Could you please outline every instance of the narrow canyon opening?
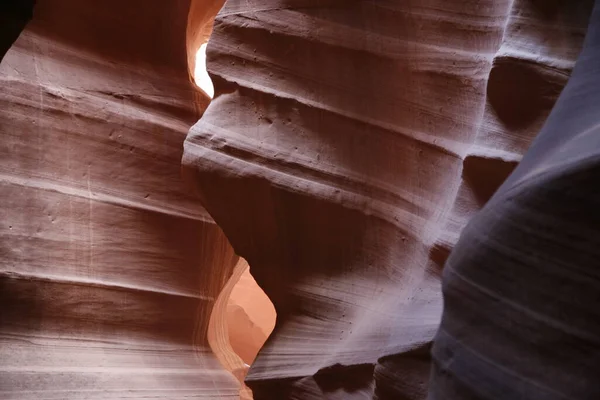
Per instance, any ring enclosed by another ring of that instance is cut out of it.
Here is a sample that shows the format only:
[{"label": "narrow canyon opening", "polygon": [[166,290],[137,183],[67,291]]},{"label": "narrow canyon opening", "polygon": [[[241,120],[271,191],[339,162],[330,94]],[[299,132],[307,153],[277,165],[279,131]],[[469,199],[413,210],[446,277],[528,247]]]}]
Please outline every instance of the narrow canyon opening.
[{"label": "narrow canyon opening", "polygon": [[[244,385],[244,380],[253,361],[273,330],[276,322],[276,312],[272,302],[257,283],[250,272],[250,268],[246,260],[240,257],[232,275],[216,300],[210,319],[208,336],[208,340],[212,350],[225,368],[234,374],[241,384],[240,399],[251,399],[252,395],[250,389]],[[214,88],[206,67],[206,53],[208,42],[203,42],[195,53],[194,82],[211,100],[214,95]]]},{"label": "narrow canyon opening", "polygon": [[250,272],[250,268],[244,259],[240,259],[242,273],[234,284],[227,303],[226,318],[229,341],[234,351],[249,368],[275,326],[276,312],[272,302],[256,282]]},{"label": "narrow canyon opening", "polygon": [[196,52],[195,59],[196,63],[194,69],[194,79],[196,84],[208,97],[212,99],[214,95],[214,87],[211,80],[206,68],[206,51],[208,43],[204,42]]},{"label": "narrow canyon opening", "polygon": [[243,382],[252,363],[274,328],[276,319],[276,311],[270,300],[251,275],[249,266],[245,259],[240,258],[231,276],[216,300],[210,318],[207,336],[210,347],[222,365],[236,377],[240,383],[240,399],[245,400],[252,399],[252,392]]}]

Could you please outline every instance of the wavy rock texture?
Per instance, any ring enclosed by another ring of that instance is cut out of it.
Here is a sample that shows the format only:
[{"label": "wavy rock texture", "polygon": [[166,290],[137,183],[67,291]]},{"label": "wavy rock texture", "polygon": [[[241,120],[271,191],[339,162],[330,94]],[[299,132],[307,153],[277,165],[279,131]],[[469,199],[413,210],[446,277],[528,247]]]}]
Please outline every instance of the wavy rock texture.
[{"label": "wavy rock texture", "polygon": [[205,206],[241,256],[248,260],[254,277],[274,303],[278,315],[276,327],[245,379],[257,399],[425,399],[430,366],[429,345],[439,323],[442,307],[439,282],[442,266],[466,222],[489,198],[522,157],[566,81],[583,39],[590,2],[459,0],[397,1],[298,0],[242,1],[229,0],[218,15],[208,53],[209,70],[215,83],[216,97],[186,138],[183,162],[189,178],[195,181]]},{"label": "wavy rock texture", "polygon": [[442,235],[438,244],[440,248],[445,249],[444,254],[456,243],[462,229],[470,219],[491,197],[495,191],[514,169],[545,121],[562,89],[566,84],[584,39],[593,1],[572,2],[517,0],[513,4],[508,17],[506,29],[501,46],[494,58],[487,85],[487,96],[483,118],[477,135],[463,161],[463,177],[455,205],[446,225],[446,232]]},{"label": "wavy rock texture", "polygon": [[[204,203],[273,302],[278,314],[277,327],[246,377],[256,399],[424,399],[430,369],[429,346],[441,317],[440,272],[463,227],[509,174],[541,126],[568,77],[582,41],[590,8],[589,1],[405,0],[229,0],[218,17],[208,55],[218,95],[201,121],[190,131],[183,156],[184,169]],[[227,292],[244,271],[223,233],[179,178],[183,138],[209,101],[189,83],[194,50],[205,38],[221,1],[123,1],[38,0],[34,18],[0,64],[0,108],[2,211],[0,285],[0,397],[10,399],[249,398],[250,392],[236,381],[247,373],[227,330]],[[14,36],[20,24],[6,30]]]},{"label": "wavy rock texture", "polygon": [[600,274],[597,261],[600,256],[600,159],[600,126],[598,122],[600,96],[600,2],[595,2],[585,42],[571,76],[543,127],[515,170],[464,229],[445,266],[443,283],[444,311],[441,325],[435,338],[432,353],[434,359],[429,399],[492,399],[496,400],[535,399],[559,400],[566,399],[590,400],[600,398],[597,368],[600,363]]},{"label": "wavy rock texture", "polygon": [[123,399],[128,398],[201,399],[238,398],[239,383],[219,363],[209,348],[206,334],[213,303],[238,261],[226,239],[196,199],[184,187],[179,173],[185,135],[209,100],[199,94],[189,80],[186,41],[189,1],[124,1],[38,0],[33,20],[0,65],[0,158],[1,248],[0,269],[0,399]]}]

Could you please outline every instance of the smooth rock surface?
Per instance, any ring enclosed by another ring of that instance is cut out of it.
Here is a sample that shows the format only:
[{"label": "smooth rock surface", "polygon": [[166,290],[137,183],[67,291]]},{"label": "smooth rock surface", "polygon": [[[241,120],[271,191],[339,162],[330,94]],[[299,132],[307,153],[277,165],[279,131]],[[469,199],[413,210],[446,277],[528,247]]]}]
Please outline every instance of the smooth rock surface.
[{"label": "smooth rock surface", "polygon": [[[465,227],[520,161],[568,79],[585,34],[592,1],[482,0],[228,0],[217,18],[207,57],[217,93],[205,116],[183,138],[209,101],[191,82],[196,48],[206,39],[221,0],[102,0],[38,0],[33,19],[0,64],[1,203],[0,260],[0,399],[250,398],[251,392],[239,382],[245,378],[256,399],[425,399],[428,390],[431,342],[439,326],[442,309],[440,281],[444,263]],[[275,305],[278,320],[273,333],[248,373],[228,334],[227,309],[235,284],[247,269],[234,252],[248,259],[251,273]],[[181,176],[181,158],[185,177],[201,200],[188,191]],[[10,28],[3,44],[13,42],[15,29]]]},{"label": "smooth rock surface", "polygon": [[180,178],[180,164],[186,132],[209,102],[192,84],[188,70],[187,31],[189,1],[124,1],[38,0],[33,19],[0,64],[0,205],[0,399],[238,399],[239,382],[221,366],[208,345],[207,331],[213,304],[238,260],[223,234]]},{"label": "smooth rock surface", "polygon": [[445,307],[442,322],[433,345],[434,366],[429,399],[503,400],[528,399],[561,400],[565,399],[592,400],[600,398],[598,371],[600,364],[600,215],[600,128],[600,3],[596,2],[583,48],[568,83],[539,134],[515,170],[478,214],[469,222],[445,266],[443,291]]},{"label": "smooth rock surface", "polygon": [[183,161],[188,178],[195,181],[206,209],[223,229],[238,254],[247,259],[253,276],[273,301],[278,317],[274,331],[245,379],[257,399],[425,399],[430,365],[429,348],[441,316],[440,277],[443,265],[466,223],[487,201],[520,160],[566,82],[583,40],[591,2],[485,1],[320,1],[302,0],[242,1],[228,0],[218,16],[208,50],[208,65],[217,92],[205,115],[187,136]]}]

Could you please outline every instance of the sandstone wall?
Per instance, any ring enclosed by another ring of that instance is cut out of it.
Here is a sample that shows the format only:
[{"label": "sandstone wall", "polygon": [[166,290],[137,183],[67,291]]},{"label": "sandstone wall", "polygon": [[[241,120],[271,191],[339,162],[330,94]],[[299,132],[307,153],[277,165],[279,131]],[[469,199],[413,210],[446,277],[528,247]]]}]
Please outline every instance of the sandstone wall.
[{"label": "sandstone wall", "polygon": [[[278,316],[276,328],[246,377],[256,399],[425,399],[430,368],[429,347],[442,313],[440,277],[444,263],[464,227],[518,163],[566,83],[585,33],[591,2],[511,0],[228,0],[218,16],[209,48],[209,65],[217,94],[203,118],[190,130],[183,150],[184,136],[209,102],[191,83],[192,50],[205,38],[220,2],[136,0],[125,1],[38,0],[33,19],[0,64],[1,239],[0,294],[0,397],[17,399],[222,398],[239,398],[239,383],[224,367],[235,370],[242,362],[231,353],[210,351],[210,313],[237,262],[234,251],[248,260],[253,275],[274,303]],[[200,200],[188,191],[181,178],[181,158],[185,180],[192,183]]]},{"label": "sandstone wall", "polygon": [[216,87],[216,96],[201,120],[188,133],[183,160],[186,172],[196,182],[205,207],[228,236],[237,253],[248,260],[253,275],[274,303],[278,317],[274,332],[252,366],[246,381],[257,399],[365,399],[424,399],[429,373],[429,344],[438,326],[442,307],[439,282],[442,266],[466,222],[483,205],[519,161],[565,84],[583,39],[591,2],[479,1],[320,1],[302,0],[242,1],[228,0],[218,16],[208,50],[208,66]]},{"label": "sandstone wall", "polygon": [[4,399],[119,399],[132,398],[197,399],[238,398],[238,382],[218,363],[207,343],[206,332],[213,303],[229,276],[237,259],[223,234],[181,180],[180,163],[185,135],[209,101],[192,84],[188,71],[187,26],[190,1],[124,1],[38,0],[32,20],[0,65],[0,187],[0,304],[0,397]]}]

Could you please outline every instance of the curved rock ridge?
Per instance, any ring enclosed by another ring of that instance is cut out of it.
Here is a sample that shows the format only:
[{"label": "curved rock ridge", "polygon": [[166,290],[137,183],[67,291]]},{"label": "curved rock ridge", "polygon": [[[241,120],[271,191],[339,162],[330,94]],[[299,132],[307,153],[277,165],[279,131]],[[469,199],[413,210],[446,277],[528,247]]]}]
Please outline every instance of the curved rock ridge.
[{"label": "curved rock ridge", "polygon": [[122,1],[38,0],[33,19],[0,64],[0,143],[0,213],[2,226],[0,236],[0,399],[132,399],[136,398],[187,399],[238,399],[239,384],[231,374],[224,370],[209,348],[206,335],[213,304],[238,260],[224,235],[181,181],[180,164],[185,134],[209,102],[189,80],[186,39],[189,1]]},{"label": "curved rock ridge", "polygon": [[520,159],[567,80],[585,33],[590,2],[567,6],[565,2],[458,0],[399,1],[229,0],[217,17],[208,50],[208,67],[215,84],[215,98],[200,121],[188,133],[183,158],[184,170],[195,183],[206,209],[224,231],[237,253],[247,259],[254,277],[274,303],[278,324],[245,378],[256,399],[425,399],[430,365],[429,346],[439,324],[442,305],[439,282],[443,264],[466,222],[482,207]]}]

